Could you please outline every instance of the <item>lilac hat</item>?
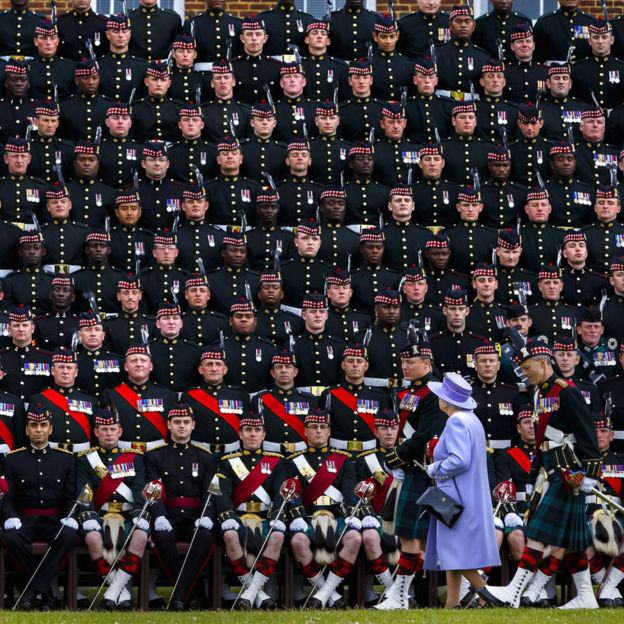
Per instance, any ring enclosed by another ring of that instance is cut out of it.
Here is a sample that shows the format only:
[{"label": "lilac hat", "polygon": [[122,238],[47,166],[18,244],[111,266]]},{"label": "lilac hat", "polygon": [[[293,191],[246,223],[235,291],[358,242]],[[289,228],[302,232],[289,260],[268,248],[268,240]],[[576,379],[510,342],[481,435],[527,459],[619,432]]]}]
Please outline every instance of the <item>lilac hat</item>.
[{"label": "lilac hat", "polygon": [[471,393],[472,389],[469,383],[465,381],[461,375],[452,372],[446,374],[442,382],[428,382],[427,386],[436,395],[448,403],[461,408],[474,409],[477,405],[476,401],[471,397]]}]

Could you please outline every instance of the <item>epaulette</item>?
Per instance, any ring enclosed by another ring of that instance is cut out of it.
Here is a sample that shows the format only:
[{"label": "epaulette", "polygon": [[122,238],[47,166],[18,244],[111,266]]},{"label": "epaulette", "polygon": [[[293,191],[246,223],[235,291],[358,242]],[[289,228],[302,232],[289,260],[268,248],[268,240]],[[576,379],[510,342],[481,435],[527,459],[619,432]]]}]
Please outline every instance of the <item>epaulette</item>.
[{"label": "epaulette", "polygon": [[130,447],[132,448],[120,450],[123,453],[131,453],[139,455],[143,455],[144,453],[145,452],[141,449],[137,448]]},{"label": "epaulette", "polygon": [[222,456],[221,459],[224,460],[234,458],[243,456],[241,455],[243,454],[239,451],[232,453]]},{"label": "epaulette", "polygon": [[284,455],[280,453],[276,452],[269,452],[265,451],[264,454],[264,455],[274,457],[284,458]]},{"label": "epaulette", "polygon": [[59,447],[55,447],[52,449],[61,452],[66,453],[73,456],[74,454],[70,451],[66,449]]},{"label": "epaulette", "polygon": [[224,474],[220,473],[216,472],[218,473],[215,473],[215,476],[218,478],[224,479],[227,477]]},{"label": "epaulette", "polygon": [[292,459],[301,455],[305,452],[305,450],[301,450],[293,453],[288,456],[287,455],[287,459]]},{"label": "epaulette", "polygon": [[569,387],[569,386],[568,382],[560,378],[559,378],[555,380],[555,383],[562,387],[562,388],[566,388]]},{"label": "epaulette", "polygon": [[194,447],[204,451],[210,454],[211,454],[211,451],[207,448],[204,446],[192,440],[191,441],[191,445]]},{"label": "epaulette", "polygon": [[16,453],[27,450],[27,447],[24,446],[13,450],[8,453],[7,455],[15,454]]},{"label": "epaulette", "polygon": [[147,452],[150,452],[168,446],[168,443],[164,442],[152,448]]},{"label": "epaulette", "polygon": [[98,447],[91,447],[87,449],[79,452],[77,454],[78,457],[81,457],[86,455],[91,452],[96,451]]},{"label": "epaulette", "polygon": [[350,452],[339,449],[337,449],[333,447],[331,447],[331,451],[337,453],[344,455],[348,457],[351,457],[351,453]]},{"label": "epaulette", "polygon": [[372,454],[376,453],[378,449],[374,448],[376,449],[371,449],[364,451],[360,453],[355,457],[359,458],[364,457],[369,455]]}]

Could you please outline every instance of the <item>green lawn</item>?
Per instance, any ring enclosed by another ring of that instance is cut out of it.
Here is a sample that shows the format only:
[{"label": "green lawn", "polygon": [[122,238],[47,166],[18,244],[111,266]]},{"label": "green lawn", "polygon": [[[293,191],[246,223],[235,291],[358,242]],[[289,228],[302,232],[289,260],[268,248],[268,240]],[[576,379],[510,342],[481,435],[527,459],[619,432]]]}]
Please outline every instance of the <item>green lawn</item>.
[{"label": "green lawn", "polygon": [[533,610],[484,609],[463,611],[423,610],[398,611],[383,613],[366,610],[357,610],[318,612],[287,611],[242,613],[220,612],[191,612],[180,614],[154,613],[105,613],[101,612],[87,613],[58,612],[50,614],[36,613],[0,613],[0,621],[18,624],[169,624],[235,624],[328,624],[398,624],[406,623],[441,624],[449,623],[488,624],[536,624],[548,624],[565,623],[620,624],[623,620],[623,610],[577,611]]}]

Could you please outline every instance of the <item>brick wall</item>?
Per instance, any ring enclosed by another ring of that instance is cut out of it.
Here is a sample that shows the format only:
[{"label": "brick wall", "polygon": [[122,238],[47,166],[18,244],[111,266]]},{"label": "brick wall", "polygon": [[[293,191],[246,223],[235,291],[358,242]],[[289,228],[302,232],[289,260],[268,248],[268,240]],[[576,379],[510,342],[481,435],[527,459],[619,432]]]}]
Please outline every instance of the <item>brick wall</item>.
[{"label": "brick wall", "polygon": [[[240,15],[245,15],[259,12],[274,4],[274,0],[262,1],[231,0],[228,4],[228,11]],[[186,0],[186,12],[192,14],[203,11],[205,7],[205,0]],[[583,10],[594,13],[601,13],[601,0],[582,0],[581,5]],[[31,0],[31,8],[44,14],[49,14],[49,0]],[[405,2],[395,2],[396,11],[399,16],[415,10],[415,3]],[[622,13],[622,0],[607,0],[607,5],[614,15]],[[57,4],[59,13],[65,11],[69,3],[63,0],[58,0]],[[452,0],[443,0],[442,5],[446,8],[459,3]],[[7,8],[10,3],[6,0],[0,0],[0,8]],[[386,11],[386,2],[380,1],[381,10]]]}]

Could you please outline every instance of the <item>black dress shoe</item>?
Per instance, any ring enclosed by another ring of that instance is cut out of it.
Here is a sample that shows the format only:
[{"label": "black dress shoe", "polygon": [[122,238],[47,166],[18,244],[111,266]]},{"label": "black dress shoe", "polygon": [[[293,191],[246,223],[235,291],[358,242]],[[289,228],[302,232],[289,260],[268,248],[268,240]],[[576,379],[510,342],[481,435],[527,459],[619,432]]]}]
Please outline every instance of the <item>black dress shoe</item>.
[{"label": "black dress shoe", "polygon": [[598,603],[600,608],[614,608],[614,600],[610,598],[604,598],[602,599],[598,599]]},{"label": "black dress shoe", "polygon": [[550,600],[543,598],[538,600],[532,605],[535,608],[547,609],[553,607],[553,605]]},{"label": "black dress shoe", "polygon": [[307,604],[307,608],[312,609],[321,609],[325,608],[321,601],[313,597],[311,598],[310,598]]},{"label": "black dress shoe", "polygon": [[132,609],[132,600],[124,600],[126,601],[119,602],[117,605],[117,609],[123,611],[128,611]]},{"label": "black dress shoe", "polygon": [[619,597],[613,599],[614,604],[614,608],[622,608],[624,605],[624,598]]},{"label": "black dress shoe", "polygon": [[103,599],[100,605],[100,609],[110,611],[114,610],[116,607],[116,603],[114,600],[108,599]]},{"label": "black dress shoe", "polygon": [[161,610],[165,608],[166,604],[163,598],[159,597],[149,601],[148,606],[150,610]]},{"label": "black dress shoe", "polygon": [[76,605],[77,609],[83,610],[88,608],[90,603],[88,599],[86,598],[81,598],[83,599],[78,599]]},{"label": "black dress shoe", "polygon": [[18,605],[17,610],[30,611],[37,607],[37,602],[35,592],[29,591],[24,594]]},{"label": "black dress shoe", "polygon": [[274,600],[269,597],[260,603],[259,608],[259,609],[264,610],[274,610],[278,607],[277,606]]},{"label": "black dress shoe", "polygon": [[55,607],[55,603],[53,597],[47,594],[43,594],[40,601],[40,609],[44,612],[48,612],[52,611]]},{"label": "black dress shoe", "polygon": [[186,611],[186,607],[185,602],[179,599],[175,599],[173,600],[172,600],[169,606],[169,610],[172,611]]},{"label": "black dress shoe", "polygon": [[498,599],[497,597],[490,593],[486,586],[476,590],[477,594],[484,600],[488,603],[498,607],[504,607],[508,606],[506,603]]},{"label": "black dress shoe", "polygon": [[252,609],[253,606],[249,600],[244,598],[240,598],[236,604],[236,610],[244,611],[248,611]]}]

